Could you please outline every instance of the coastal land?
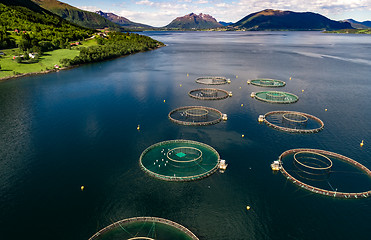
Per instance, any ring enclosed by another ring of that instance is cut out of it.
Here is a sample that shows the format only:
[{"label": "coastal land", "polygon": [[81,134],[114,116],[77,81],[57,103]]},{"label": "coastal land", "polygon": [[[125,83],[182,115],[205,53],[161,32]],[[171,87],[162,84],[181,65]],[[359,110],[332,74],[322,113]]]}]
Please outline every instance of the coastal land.
[{"label": "coastal land", "polygon": [[125,33],[115,31],[108,28],[99,30],[96,30],[80,26],[70,22],[41,7],[30,0],[21,1],[17,1],[0,0],[0,80],[35,74],[46,73],[82,64],[101,61],[131,54],[138,52],[151,50],[165,45],[164,44],[149,37],[134,33],[124,32]]}]

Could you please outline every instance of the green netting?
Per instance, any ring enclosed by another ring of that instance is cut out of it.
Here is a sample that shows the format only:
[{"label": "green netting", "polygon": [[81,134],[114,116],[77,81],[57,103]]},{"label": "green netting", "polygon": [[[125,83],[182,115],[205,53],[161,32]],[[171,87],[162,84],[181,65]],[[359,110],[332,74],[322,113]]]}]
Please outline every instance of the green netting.
[{"label": "green netting", "polygon": [[295,95],[291,93],[276,91],[262,91],[260,92],[255,93],[255,98],[259,100],[271,103],[293,103],[299,100],[298,96]]},{"label": "green netting", "polygon": [[116,222],[101,230],[94,235],[88,240],[134,240],[143,239],[150,240],[148,239],[163,240],[199,240],[196,236],[186,228],[181,225],[171,221],[165,219],[149,217],[139,217],[137,218],[132,218],[123,220]]},{"label": "green netting", "polygon": [[191,97],[202,100],[218,100],[228,98],[230,95],[230,93],[222,89],[210,88],[201,88],[199,89],[194,89],[192,90],[188,93],[190,97]]},{"label": "green netting", "polygon": [[140,157],[140,166],[144,171],[154,177],[165,180],[172,181],[185,181],[194,180],[209,176],[216,171],[219,164],[219,155],[215,149],[205,144],[193,141],[185,140],[172,140],[158,143],[151,146],[144,151]]},{"label": "green netting", "polygon": [[282,87],[286,85],[287,84],[283,81],[274,79],[253,79],[255,80],[251,80],[250,83],[257,86],[268,87]]}]

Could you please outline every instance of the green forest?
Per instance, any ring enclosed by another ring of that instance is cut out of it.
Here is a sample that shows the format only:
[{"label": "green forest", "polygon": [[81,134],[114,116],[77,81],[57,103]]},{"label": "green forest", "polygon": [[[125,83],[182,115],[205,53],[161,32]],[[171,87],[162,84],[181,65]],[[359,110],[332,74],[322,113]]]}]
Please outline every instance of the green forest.
[{"label": "green forest", "polygon": [[42,8],[29,0],[0,0],[0,78],[32,72],[38,72],[49,70],[57,65],[68,66],[105,60],[141,51],[145,51],[162,46],[164,44],[145,36],[133,33],[124,33],[112,31],[100,32],[96,30],[79,26],[64,19]]}]

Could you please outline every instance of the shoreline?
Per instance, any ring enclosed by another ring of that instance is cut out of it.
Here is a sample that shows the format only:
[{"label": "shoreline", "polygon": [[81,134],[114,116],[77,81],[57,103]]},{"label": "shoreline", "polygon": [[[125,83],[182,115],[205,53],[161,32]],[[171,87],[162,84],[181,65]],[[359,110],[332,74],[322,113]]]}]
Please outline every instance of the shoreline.
[{"label": "shoreline", "polygon": [[146,50],[148,51],[141,51],[134,53],[129,54],[120,56],[114,58],[102,60],[103,61],[84,63],[85,64],[80,64],[64,67],[63,67],[56,69],[55,68],[53,69],[48,70],[39,72],[32,72],[19,74],[0,78],[0,83],[4,81],[15,79],[32,76],[37,75],[41,75],[55,72],[59,72],[61,70],[67,70],[75,68],[88,64],[102,62],[120,58],[136,54],[138,53],[152,51],[160,48],[165,46],[167,45],[162,45],[164,46],[158,46],[157,48]]}]

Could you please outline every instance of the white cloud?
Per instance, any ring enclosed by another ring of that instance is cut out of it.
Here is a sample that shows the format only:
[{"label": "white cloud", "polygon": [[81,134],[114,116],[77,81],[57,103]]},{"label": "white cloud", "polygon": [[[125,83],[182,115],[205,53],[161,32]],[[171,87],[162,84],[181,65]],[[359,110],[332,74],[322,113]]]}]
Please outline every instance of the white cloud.
[{"label": "white cloud", "polygon": [[135,3],[138,5],[144,5],[151,6],[155,4],[155,3],[148,0],[142,0],[138,2]]}]

